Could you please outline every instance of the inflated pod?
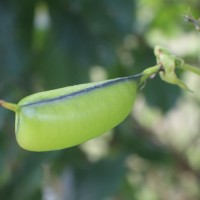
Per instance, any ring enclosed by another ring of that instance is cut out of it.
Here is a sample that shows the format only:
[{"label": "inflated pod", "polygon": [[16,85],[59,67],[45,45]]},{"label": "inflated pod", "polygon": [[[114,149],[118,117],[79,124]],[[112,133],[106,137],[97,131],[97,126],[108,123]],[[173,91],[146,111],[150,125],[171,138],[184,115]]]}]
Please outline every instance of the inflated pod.
[{"label": "inflated pod", "polygon": [[200,69],[184,63],[183,60],[175,56],[169,51],[167,49],[157,45],[154,52],[157,59],[157,65],[153,67],[148,68],[138,75],[108,80],[100,82],[77,85],[49,91],[37,93],[29,96],[21,100],[18,104],[14,104],[3,101],[0,101],[0,105],[16,112],[15,130],[18,143],[24,149],[32,151],[45,151],[62,149],[76,145],[93,138],[113,128],[126,118],[130,112],[135,99],[138,87],[144,84],[149,77],[159,72],[162,79],[167,82],[173,84],[190,91],[188,88],[176,75],[175,69],[178,68],[196,73],[200,75]]},{"label": "inflated pod", "polygon": [[124,120],[131,111],[135,98],[137,92],[138,84],[143,74],[138,75],[114,79],[98,82],[71,86],[54,90],[37,93],[24,98],[17,105],[5,102],[6,101],[0,101],[1,105],[16,112],[15,130],[17,141],[22,148],[32,151],[45,151],[62,149],[76,145],[93,138],[111,129]]}]

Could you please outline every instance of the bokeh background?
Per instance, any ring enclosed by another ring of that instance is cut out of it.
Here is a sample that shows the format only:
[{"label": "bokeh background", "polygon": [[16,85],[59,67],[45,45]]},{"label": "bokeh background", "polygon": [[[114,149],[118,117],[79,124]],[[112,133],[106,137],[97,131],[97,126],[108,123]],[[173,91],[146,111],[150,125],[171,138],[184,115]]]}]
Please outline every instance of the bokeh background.
[{"label": "bokeh background", "polygon": [[[162,82],[159,77],[149,80],[146,86],[138,95],[133,111],[125,121],[108,133],[90,141],[75,147],[58,151],[39,153],[28,152],[20,148],[16,142],[14,132],[14,114],[0,107],[0,200],[141,200],[200,200],[200,107],[199,77],[190,73],[179,73],[182,78],[195,93],[190,93],[179,90],[176,86],[172,86]],[[163,45],[179,56],[195,66],[200,66],[200,36],[193,25],[184,21],[183,15],[191,15],[197,18],[200,17],[200,4],[198,0],[167,1],[155,0],[65,0],[37,0],[5,0],[0,2],[0,97],[5,100],[15,102],[28,95],[37,92],[77,84],[136,74],[148,67],[155,65],[155,58],[153,52],[154,46],[158,44]]]}]

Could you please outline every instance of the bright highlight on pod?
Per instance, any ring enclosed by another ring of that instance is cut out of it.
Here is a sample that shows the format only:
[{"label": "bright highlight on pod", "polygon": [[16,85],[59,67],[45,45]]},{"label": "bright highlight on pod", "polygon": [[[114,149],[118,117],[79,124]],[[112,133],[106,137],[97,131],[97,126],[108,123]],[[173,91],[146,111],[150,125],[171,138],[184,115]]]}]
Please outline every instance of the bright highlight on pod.
[{"label": "bright highlight on pod", "polygon": [[169,50],[160,46],[156,46],[154,51],[158,65],[146,69],[141,74],[92,83],[83,84],[37,93],[24,98],[17,104],[9,103],[5,101],[1,100],[0,105],[15,112],[16,113],[15,126],[16,139],[19,145],[24,149],[31,151],[47,151],[63,149],[77,145],[96,137],[115,127],[126,118],[131,111],[139,88],[146,82],[146,80],[159,73],[161,79],[171,84],[177,85],[184,90],[191,91],[184,82],[181,81],[177,76],[175,71],[177,68],[195,73],[200,75],[200,69],[187,64],[181,59],[172,54]]}]

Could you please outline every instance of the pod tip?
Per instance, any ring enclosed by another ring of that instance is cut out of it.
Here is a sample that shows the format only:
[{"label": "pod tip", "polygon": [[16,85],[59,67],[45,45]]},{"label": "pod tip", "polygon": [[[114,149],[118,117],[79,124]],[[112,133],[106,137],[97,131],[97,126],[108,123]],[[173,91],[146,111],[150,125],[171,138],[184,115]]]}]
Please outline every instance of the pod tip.
[{"label": "pod tip", "polygon": [[3,106],[4,102],[3,100],[0,100],[0,106]]},{"label": "pod tip", "polygon": [[0,100],[0,106],[1,106],[8,109],[14,111],[15,113],[18,109],[18,105],[17,104],[9,103],[3,100]]}]

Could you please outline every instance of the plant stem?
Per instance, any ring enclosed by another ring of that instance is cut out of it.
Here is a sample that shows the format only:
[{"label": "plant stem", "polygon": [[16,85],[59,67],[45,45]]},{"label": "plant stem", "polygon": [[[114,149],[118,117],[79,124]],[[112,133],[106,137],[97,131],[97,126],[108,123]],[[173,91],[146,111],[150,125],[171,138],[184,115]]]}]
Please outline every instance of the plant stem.
[{"label": "plant stem", "polygon": [[196,29],[199,31],[200,29],[200,20],[198,19],[193,18],[192,16],[186,15],[185,14],[184,19],[189,22],[194,24]]},{"label": "plant stem", "polygon": [[200,68],[196,67],[193,66],[185,63],[183,65],[177,66],[179,68],[183,70],[189,71],[194,73],[200,75]]},{"label": "plant stem", "polygon": [[161,71],[162,67],[160,64],[146,69],[142,72],[142,76],[140,80],[140,84],[142,84],[149,78],[153,75],[154,75]]}]

